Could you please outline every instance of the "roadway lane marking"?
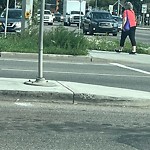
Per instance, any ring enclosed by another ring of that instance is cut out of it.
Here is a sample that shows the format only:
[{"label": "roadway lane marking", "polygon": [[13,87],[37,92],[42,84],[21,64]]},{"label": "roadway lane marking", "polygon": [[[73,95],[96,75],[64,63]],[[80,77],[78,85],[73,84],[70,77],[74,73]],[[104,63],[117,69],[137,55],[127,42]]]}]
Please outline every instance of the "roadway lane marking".
[{"label": "roadway lane marking", "polygon": [[150,75],[150,72],[139,69],[130,67],[117,63],[109,63],[112,65],[116,66],[127,69],[137,72],[139,72],[145,74]]},{"label": "roadway lane marking", "polygon": [[15,105],[27,107],[31,107],[34,106],[30,103],[19,102],[15,102]]},{"label": "roadway lane marking", "polygon": [[[52,73],[63,74],[67,74],[80,75],[84,75],[99,76],[107,76],[122,77],[132,77],[136,78],[134,77],[140,78],[144,78],[142,77],[146,78],[150,78],[150,76],[146,76],[142,75],[144,76],[132,75],[124,75],[118,74],[120,75],[115,74],[111,74],[101,73],[102,74],[98,73],[90,73],[86,72],[88,73],[84,72],[85,73],[81,72],[82,73],[78,72],[67,72],[63,71],[65,72],[60,71],[62,72],[58,71],[60,72],[56,71],[42,71],[45,73]],[[15,71],[22,72],[36,72],[36,73],[39,71],[35,70],[28,70],[14,69],[0,69],[3,71],[13,71],[17,72]]]}]

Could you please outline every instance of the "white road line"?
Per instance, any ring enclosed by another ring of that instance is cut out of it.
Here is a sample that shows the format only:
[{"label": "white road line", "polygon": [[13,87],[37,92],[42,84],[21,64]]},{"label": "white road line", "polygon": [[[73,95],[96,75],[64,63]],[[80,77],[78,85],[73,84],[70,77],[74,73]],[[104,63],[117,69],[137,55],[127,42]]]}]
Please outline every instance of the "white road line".
[{"label": "white road line", "polygon": [[150,75],[150,72],[139,69],[130,67],[117,63],[110,63],[110,64],[123,68],[131,70],[145,74]]},{"label": "white road line", "polygon": [[[139,76],[135,75],[137,76],[133,75],[124,75],[118,74],[120,75],[114,74],[109,74],[101,73],[103,74],[97,73],[90,73],[86,72],[88,73],[83,72],[85,73],[81,72],[82,73],[78,72],[67,72],[53,71],[44,71],[44,73],[50,73],[65,74],[69,74],[80,75],[84,75],[99,76],[107,76],[122,77],[132,77],[136,78],[134,77],[143,78],[143,77],[147,78],[145,77],[150,78],[150,76],[143,76],[145,75],[141,76]],[[36,70],[27,70],[13,69],[2,69],[0,70],[7,71],[11,71],[26,72],[39,72]]]},{"label": "white road line", "polygon": [[15,105],[27,107],[31,107],[34,106],[30,103],[19,102],[15,102]]}]

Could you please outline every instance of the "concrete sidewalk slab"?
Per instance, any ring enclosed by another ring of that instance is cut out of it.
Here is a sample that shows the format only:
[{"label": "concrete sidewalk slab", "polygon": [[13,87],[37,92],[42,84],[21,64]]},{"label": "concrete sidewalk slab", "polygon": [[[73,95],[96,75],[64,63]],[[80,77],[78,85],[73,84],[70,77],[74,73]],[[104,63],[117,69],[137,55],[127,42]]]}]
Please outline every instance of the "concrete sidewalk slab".
[{"label": "concrete sidewalk slab", "polygon": [[[47,87],[45,86],[39,86],[27,85],[23,83],[28,81],[28,79],[7,78],[0,78],[0,100],[20,101],[38,101],[45,102],[62,101],[63,98],[63,100],[71,103],[73,102],[73,93],[56,81],[48,81],[52,86]],[[35,80],[34,78],[33,81]]]},{"label": "concrete sidewalk slab", "polygon": [[142,101],[146,100],[150,101],[150,92],[146,92],[142,91],[134,90],[119,88],[109,87],[97,85],[85,84],[77,83],[67,82],[61,81],[62,84],[69,89],[74,92],[75,96],[75,101],[77,101],[82,100],[80,101],[86,100],[95,101],[93,100],[108,101]]},{"label": "concrete sidewalk slab", "polygon": [[27,79],[5,78],[0,78],[0,100],[6,100],[16,102],[16,101],[23,102],[57,102],[78,103],[93,103],[122,102],[138,102],[149,104],[150,100],[150,92],[147,92],[132,90],[120,88],[109,87],[96,85],[84,84],[71,82],[61,81],[47,81],[50,83],[55,86],[50,87],[27,85],[23,83],[27,81]]},{"label": "concrete sidewalk slab", "polygon": [[127,53],[118,53],[114,52],[102,51],[92,50],[91,52],[90,50],[90,55],[92,58],[93,62],[96,61],[98,61],[98,59],[109,60],[109,61],[118,62],[118,61],[122,62],[126,62],[131,63],[129,62],[135,63],[150,64],[150,55],[142,54],[131,55]]}]

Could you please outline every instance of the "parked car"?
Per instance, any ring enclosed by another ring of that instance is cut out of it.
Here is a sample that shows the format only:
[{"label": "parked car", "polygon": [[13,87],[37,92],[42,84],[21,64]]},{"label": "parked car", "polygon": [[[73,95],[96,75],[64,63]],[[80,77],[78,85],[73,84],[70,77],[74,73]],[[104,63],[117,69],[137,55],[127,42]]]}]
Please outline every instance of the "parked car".
[{"label": "parked car", "polygon": [[54,21],[62,22],[63,20],[63,15],[62,17],[61,13],[54,13]]},{"label": "parked car", "polygon": [[121,17],[114,15],[112,15],[113,19],[117,21],[118,23],[118,31],[121,31],[122,30],[122,26],[123,20]]},{"label": "parked car", "polygon": [[[53,25],[54,19],[54,18],[50,10],[44,10],[44,23],[47,23],[49,25]],[[38,24],[40,21],[40,11],[39,9],[37,14]]]},{"label": "parked car", "polygon": [[[7,32],[21,32],[21,25],[22,13],[22,9],[16,9],[10,8],[12,9],[8,9],[8,13],[7,26]],[[0,18],[0,32],[4,32],[5,30],[6,13],[6,9],[1,13]]]},{"label": "parked car", "polygon": [[110,13],[106,11],[105,11],[94,10],[90,11],[85,15],[83,21],[82,19],[83,33],[86,34],[87,34],[88,31],[90,35],[93,35],[95,33],[107,33],[107,34],[111,33],[114,35],[112,36],[117,36],[118,30],[118,23],[115,21]]}]

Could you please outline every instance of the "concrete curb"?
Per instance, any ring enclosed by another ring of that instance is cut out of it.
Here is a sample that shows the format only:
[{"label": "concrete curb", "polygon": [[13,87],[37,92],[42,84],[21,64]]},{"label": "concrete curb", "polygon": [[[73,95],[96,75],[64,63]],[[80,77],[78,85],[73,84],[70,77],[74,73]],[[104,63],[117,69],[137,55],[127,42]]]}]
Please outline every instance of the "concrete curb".
[{"label": "concrete curb", "polygon": [[64,93],[52,92],[48,92],[38,91],[40,92],[34,91],[21,91],[5,90],[0,90],[0,99],[5,101],[9,101],[16,102],[16,101],[23,102],[39,102],[43,103],[58,102],[62,102],[73,103],[73,94],[69,93]]},{"label": "concrete curb", "polygon": [[[91,58],[90,54],[89,56],[81,56],[65,55],[49,54],[43,54],[43,59],[46,60],[51,60],[64,61],[68,60],[66,61],[80,61],[87,62],[91,62]],[[11,59],[11,58],[26,59],[36,59],[37,61],[38,57],[38,53],[26,53],[10,52],[1,52],[0,54],[1,58],[7,58]]]},{"label": "concrete curb", "polygon": [[[46,61],[58,61],[62,62],[61,61],[73,62],[77,62],[94,63],[98,63],[115,62],[117,61],[110,58],[109,59],[107,58],[97,58],[90,55],[90,54],[86,56],[81,56],[65,55],[49,54],[43,54],[43,60]],[[2,57],[0,58],[9,59],[34,59],[38,61],[38,54],[36,53],[25,53],[9,52],[1,52],[0,56]]]},{"label": "concrete curb", "polygon": [[21,102],[30,102],[51,103],[66,103],[75,104],[79,103],[84,104],[107,105],[127,105],[129,104],[135,106],[139,105],[146,106],[150,106],[150,93],[148,92],[139,91],[126,89],[110,87],[95,85],[77,83],[73,82],[57,81],[48,81],[49,83],[54,84],[56,85],[54,86],[43,86],[27,85],[23,83],[28,79],[20,79],[14,78],[16,79],[6,78],[0,78],[0,90],[0,101]]},{"label": "concrete curb", "polygon": [[44,92],[22,91],[0,90],[0,101],[20,102],[23,103],[33,102],[44,103],[59,103],[72,104],[76,104],[101,105],[106,105],[125,106],[140,106],[149,107],[150,105],[150,99],[135,98],[129,97],[117,97],[98,95],[83,93],[67,93],[49,92]]}]

